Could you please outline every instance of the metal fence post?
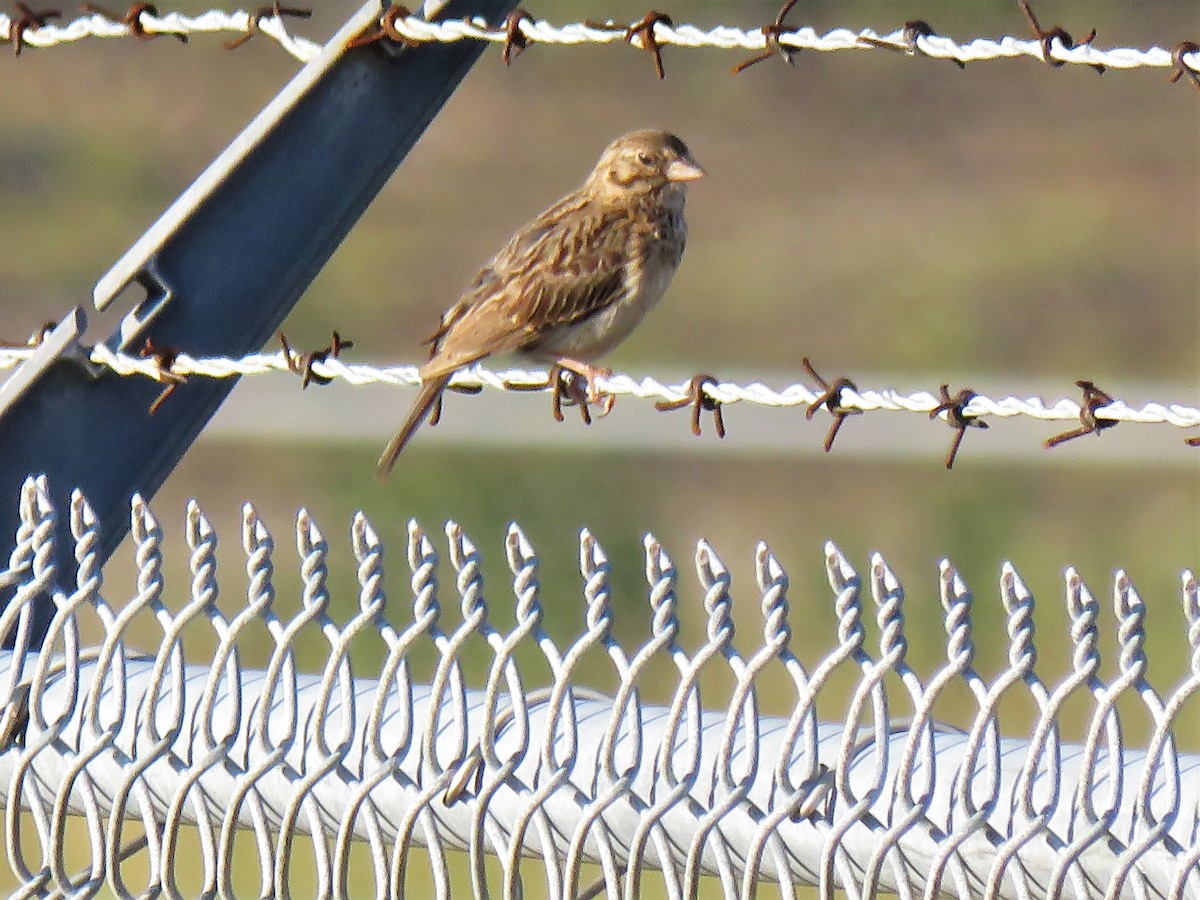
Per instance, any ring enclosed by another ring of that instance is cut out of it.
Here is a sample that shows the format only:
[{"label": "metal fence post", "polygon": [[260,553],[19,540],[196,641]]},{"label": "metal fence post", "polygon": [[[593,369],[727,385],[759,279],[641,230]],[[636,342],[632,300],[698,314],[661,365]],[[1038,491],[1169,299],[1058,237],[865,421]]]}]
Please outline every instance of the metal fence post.
[{"label": "metal fence post", "polygon": [[[147,340],[197,356],[240,356],[259,349],[285,317],[481,53],[484,45],[477,40],[403,48],[388,40],[352,49],[349,42],[380,19],[380,0],[370,0],[341,29],[98,282],[93,293],[96,309],[106,309],[128,285],[146,291],[107,342],[112,349],[136,352]],[[15,533],[17,501],[23,480],[32,473],[46,473],[54,501],[65,508],[74,487],[86,492],[102,524],[100,551],[106,559],[129,529],[128,505],[131,494],[153,495],[233,387],[237,379],[195,379],[181,385],[153,415],[149,409],[162,387],[146,379],[95,374],[71,351],[86,320],[81,308],[69,313],[40,351],[0,386],[0,533],[6,545]],[[515,0],[450,0],[425,6],[448,18],[476,14],[494,22],[515,5]],[[43,604],[36,633],[43,632],[51,611]],[[60,546],[71,546],[64,518],[59,527]]]}]

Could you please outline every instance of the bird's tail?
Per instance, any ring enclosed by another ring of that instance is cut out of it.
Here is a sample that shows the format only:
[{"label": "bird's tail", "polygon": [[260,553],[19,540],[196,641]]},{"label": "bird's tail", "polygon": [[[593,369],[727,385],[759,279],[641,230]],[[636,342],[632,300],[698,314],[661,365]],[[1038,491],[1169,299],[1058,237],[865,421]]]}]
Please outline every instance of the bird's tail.
[{"label": "bird's tail", "polygon": [[377,476],[381,481],[385,480],[393,468],[398,457],[418,428],[423,424],[436,400],[442,393],[451,376],[447,374],[433,377],[422,384],[421,392],[401,428],[382,453],[377,466]]}]

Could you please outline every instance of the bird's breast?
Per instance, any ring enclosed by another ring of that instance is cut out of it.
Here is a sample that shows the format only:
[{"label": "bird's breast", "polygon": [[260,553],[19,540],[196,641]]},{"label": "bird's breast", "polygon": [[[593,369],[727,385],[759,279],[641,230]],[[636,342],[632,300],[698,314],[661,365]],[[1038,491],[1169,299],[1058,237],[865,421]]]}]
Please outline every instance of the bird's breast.
[{"label": "bird's breast", "polygon": [[687,228],[683,216],[682,205],[664,204],[641,217],[641,227],[633,229],[627,237],[622,268],[622,289],[615,300],[586,319],[555,329],[538,342],[537,351],[541,353],[558,354],[589,362],[602,357],[623,342],[664,295],[680,263],[686,241]]},{"label": "bird's breast", "polygon": [[686,244],[687,228],[681,205],[666,204],[661,211],[634,267],[638,278],[631,293],[643,296],[647,311],[661,299],[680,264]]}]

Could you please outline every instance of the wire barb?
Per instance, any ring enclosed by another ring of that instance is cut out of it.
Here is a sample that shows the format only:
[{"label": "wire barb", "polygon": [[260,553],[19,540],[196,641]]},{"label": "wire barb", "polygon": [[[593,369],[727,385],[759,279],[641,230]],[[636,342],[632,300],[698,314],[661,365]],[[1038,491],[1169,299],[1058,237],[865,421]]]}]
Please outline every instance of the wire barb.
[{"label": "wire barb", "polygon": [[[160,16],[158,8],[154,4],[143,2],[138,2],[131,5],[129,9],[123,16],[119,15],[104,7],[91,3],[82,3],[82,10],[100,16],[110,21],[124,25],[137,40],[149,40],[162,36],[164,32],[153,32],[147,31],[142,21],[143,14],[156,18]],[[171,32],[171,36],[183,44],[188,44],[188,37],[185,33]]]},{"label": "wire barb", "polygon": [[51,20],[62,18],[62,12],[58,9],[34,10],[24,2],[18,2],[14,5],[20,15],[9,22],[8,38],[14,47],[14,55],[18,57],[21,55],[25,32],[31,30],[36,30],[47,26]]},{"label": "wire barb", "polygon": [[1075,385],[1082,389],[1083,397],[1079,415],[1081,426],[1047,439],[1043,444],[1047,450],[1072,439],[1093,433],[1097,434],[1118,424],[1118,419],[1097,417],[1097,410],[1116,402],[1114,398],[1090,381],[1084,380],[1076,380]]},{"label": "wire barb", "polygon": [[419,47],[421,42],[409,37],[401,32],[397,23],[402,19],[407,20],[413,18],[412,13],[404,6],[400,4],[393,4],[383,14],[373,30],[369,29],[350,42],[348,46],[354,48],[365,46],[387,39],[393,42],[409,48]]},{"label": "wire barb", "polygon": [[[904,25],[902,31],[903,43],[897,43],[869,35],[860,35],[858,39],[861,44],[899,52],[909,56],[922,55],[927,55],[920,45],[919,40],[923,38],[936,37],[936,32],[926,20],[908,20]],[[966,62],[950,56],[950,60],[961,70],[966,69]]]},{"label": "wire barb", "polygon": [[776,17],[774,23],[762,26],[760,31],[767,46],[766,50],[732,67],[731,73],[736,75],[755,65],[777,55],[785,61],[789,66],[794,65],[794,57],[800,51],[795,48],[785,47],[780,41],[780,37],[786,30],[785,21],[787,16],[799,0],[786,0]]},{"label": "wire barb", "polygon": [[857,393],[858,389],[854,382],[846,377],[839,377],[831,385],[815,370],[808,357],[803,357],[802,366],[806,372],[823,391],[808,407],[805,413],[806,420],[811,420],[819,409],[824,407],[832,414],[833,420],[827,433],[823,446],[824,452],[829,453],[844,421],[848,416],[861,414],[865,410],[844,405],[842,395],[846,389]]},{"label": "wire barb", "polygon": [[665,71],[662,56],[662,46],[655,31],[655,26],[661,24],[671,29],[674,24],[671,17],[655,10],[650,10],[642,19],[625,27],[607,23],[601,23],[589,20],[584,23],[586,27],[598,30],[623,33],[624,39],[631,45],[650,52],[654,58],[656,74],[660,80],[665,79]]},{"label": "wire barb", "polygon": [[964,388],[951,397],[948,384],[942,384],[939,389],[940,403],[928,414],[931,420],[945,412],[947,425],[955,430],[945,461],[945,468],[951,471],[967,428],[972,427],[982,429],[988,429],[990,425],[981,419],[979,414],[967,414],[966,407],[979,395],[970,388]]},{"label": "wire barb", "polygon": [[330,344],[326,347],[302,354],[293,350],[282,331],[277,332],[288,369],[302,378],[302,390],[307,388],[311,382],[321,386],[330,384],[334,378],[314,372],[313,367],[315,363],[324,363],[331,359],[340,359],[342,351],[354,348],[354,342],[342,338],[338,331],[332,331]]},{"label": "wire barb", "polygon": [[[429,427],[436,427],[442,420],[444,409],[444,392],[437,395],[431,407],[428,421]],[[478,394],[482,391],[482,386],[451,384],[447,385],[446,389],[456,393],[473,395]],[[429,360],[436,358],[443,333],[440,329],[437,333],[427,341],[429,345]]]},{"label": "wire barb", "polygon": [[700,437],[702,433],[701,422],[702,412],[707,411],[712,412],[716,433],[720,439],[724,439],[726,431],[723,419],[722,402],[705,391],[708,386],[715,386],[719,383],[711,374],[699,373],[692,378],[688,384],[687,394],[679,400],[663,400],[655,403],[655,409],[661,412],[676,410],[685,407],[691,407],[691,429],[694,436]]},{"label": "wire barb", "polygon": [[252,39],[260,30],[262,19],[267,18],[284,19],[282,18],[310,19],[314,11],[308,8],[290,7],[283,6],[280,0],[276,0],[271,6],[260,7],[251,14],[245,33],[237,38],[226,42],[224,46],[228,50],[236,49]]},{"label": "wire barb", "polygon": [[633,45],[636,38],[640,38],[641,47],[653,55],[656,73],[660,80],[665,79],[665,71],[662,56],[662,49],[655,33],[655,26],[659,23],[671,28],[674,23],[670,16],[651,9],[639,23],[632,24],[626,31],[625,39]]},{"label": "wire barb", "polygon": [[[1066,50],[1071,50],[1077,47],[1090,45],[1096,37],[1096,29],[1092,28],[1081,42],[1076,43],[1071,34],[1058,25],[1048,30],[1042,28],[1027,0],[1017,0],[1026,17],[1034,37],[1040,43],[1043,61],[1053,68],[1058,68],[1064,65],[1064,61],[1053,58],[1052,51],[1053,40],[1058,39]],[[1090,66],[1099,74],[1105,74],[1105,65],[1091,62]]]},{"label": "wire barb", "polygon": [[153,361],[157,371],[153,377],[166,385],[150,406],[148,412],[152,415],[156,413],[163,403],[180,385],[186,383],[186,376],[172,371],[180,351],[176,348],[157,345],[151,337],[147,337],[138,352],[139,357]]},{"label": "wire barb", "polygon": [[1200,70],[1188,64],[1184,58],[1185,54],[1200,54],[1200,44],[1193,41],[1182,41],[1172,49],[1171,61],[1175,71],[1168,77],[1168,83],[1175,84],[1182,76],[1186,75],[1196,89],[1200,90]]},{"label": "wire barb", "polygon": [[502,60],[505,66],[509,66],[528,47],[528,41],[520,27],[522,22],[535,23],[533,18],[523,7],[516,7],[508,13],[504,21],[504,29],[505,39],[502,51]]}]

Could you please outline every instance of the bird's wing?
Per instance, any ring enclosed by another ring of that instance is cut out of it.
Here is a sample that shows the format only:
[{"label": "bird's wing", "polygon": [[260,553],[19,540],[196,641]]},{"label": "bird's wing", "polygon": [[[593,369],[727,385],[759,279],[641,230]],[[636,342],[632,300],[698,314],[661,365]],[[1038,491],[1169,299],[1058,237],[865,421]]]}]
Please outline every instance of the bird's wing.
[{"label": "bird's wing", "polygon": [[514,351],[530,344],[549,329],[578,322],[605,309],[625,295],[630,239],[627,215],[571,202],[569,197],[520,232],[480,272],[466,297],[448,313],[435,337],[439,353],[421,370],[424,378],[436,377],[470,364],[489,355]]},{"label": "bird's wing", "polygon": [[467,298],[463,298],[443,313],[438,327],[432,334],[422,341],[422,344],[431,346],[435,354],[442,339],[448,332],[455,322],[462,316],[467,302]]},{"label": "bird's wing", "polygon": [[606,212],[573,216],[562,221],[546,248],[548,252],[537,254],[548,261],[537,268],[538,276],[525,280],[519,293],[509,299],[510,314],[534,333],[582,321],[606,308],[624,295],[631,236],[626,217]]}]

